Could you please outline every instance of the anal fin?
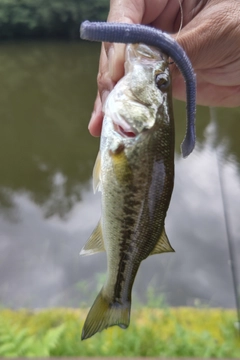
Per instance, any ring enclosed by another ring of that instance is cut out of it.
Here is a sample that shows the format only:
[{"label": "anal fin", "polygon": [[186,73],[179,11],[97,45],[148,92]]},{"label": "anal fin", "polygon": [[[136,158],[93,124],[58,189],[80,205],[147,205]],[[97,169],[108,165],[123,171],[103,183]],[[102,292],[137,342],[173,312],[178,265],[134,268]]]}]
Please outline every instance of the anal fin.
[{"label": "anal fin", "polygon": [[102,235],[101,219],[85,245],[82,249],[80,253],[80,255],[91,255],[100,252],[105,251],[104,243]]},{"label": "anal fin", "polygon": [[172,247],[169,241],[164,228],[163,229],[163,230],[159,240],[155,246],[155,247],[151,253],[150,254],[150,255],[163,253],[166,252],[175,252],[175,251]]}]

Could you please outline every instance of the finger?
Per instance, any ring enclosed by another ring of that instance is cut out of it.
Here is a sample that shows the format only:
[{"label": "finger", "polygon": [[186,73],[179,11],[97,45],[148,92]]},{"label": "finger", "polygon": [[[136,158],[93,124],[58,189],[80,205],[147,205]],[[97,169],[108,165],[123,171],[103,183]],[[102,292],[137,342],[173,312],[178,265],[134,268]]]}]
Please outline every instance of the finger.
[{"label": "finger", "polygon": [[108,61],[105,50],[104,46],[102,44],[99,66],[99,70],[97,78],[98,88],[98,93],[94,104],[94,108],[91,117],[88,128],[92,136],[100,136],[103,118],[102,105],[106,98],[109,92],[113,87],[114,85],[112,82],[108,72]]},{"label": "finger", "polygon": [[126,45],[124,44],[113,44],[109,45],[108,43],[105,43],[105,49],[107,54],[108,60],[108,69],[109,75],[113,83],[115,83],[124,75],[124,71],[125,51]]},{"label": "finger", "polygon": [[109,65],[107,55],[106,53],[104,44],[102,44],[100,59],[99,65],[99,69],[97,77],[98,88],[99,94],[101,100],[104,101],[109,92],[112,90],[115,84],[112,80],[109,73]]},{"label": "finger", "polygon": [[[110,91],[111,91],[115,84],[124,74],[125,45],[121,44],[117,44],[103,43],[101,50],[99,66],[99,70],[97,78],[98,88],[98,95],[95,102],[94,109],[89,125],[89,131],[94,136],[99,136],[101,131],[102,122],[103,118],[102,107]],[[112,0],[110,3],[110,10],[108,18],[109,22],[138,23],[141,23],[144,10],[144,0],[134,0],[130,2],[125,0],[121,0],[121,6],[119,6],[119,1]]]},{"label": "finger", "polygon": [[[102,45],[99,66],[99,70],[97,78],[98,88],[98,94],[94,106],[94,108],[89,125],[89,131],[94,136],[98,136],[100,135],[103,117],[102,106],[107,96],[114,86],[117,81],[124,75],[125,46],[121,44],[114,44],[106,43]],[[128,23],[141,22],[144,9],[144,0],[134,0],[130,2],[125,0],[121,0],[121,6],[119,6],[119,1],[112,0],[110,3],[110,10],[108,18],[108,21],[113,22],[123,22]]]},{"label": "finger", "polygon": [[151,23],[152,26],[160,29],[167,32],[172,33],[175,31],[178,31],[180,22],[175,20],[177,17],[180,11],[180,7],[179,2],[178,0],[170,0],[166,1],[162,1],[161,3],[165,5],[161,10],[162,10],[159,14],[157,18],[156,15],[156,9],[152,9],[155,10],[155,17],[153,21]]},{"label": "finger", "polygon": [[103,118],[102,108],[102,104],[99,93],[98,92],[94,105],[94,109],[88,126],[89,132],[90,132],[92,136],[100,136]]},{"label": "finger", "polygon": [[[110,3],[110,11],[108,17],[108,22],[135,23],[141,23],[144,13],[145,8],[144,5],[144,0],[131,0],[133,1],[125,0],[121,0],[119,4],[119,0],[112,0]],[[117,44],[105,43],[104,45],[106,54],[108,59],[108,72],[112,82],[116,83],[124,74],[125,44]]]},{"label": "finger", "polygon": [[126,0],[111,0],[110,3],[110,9],[108,17],[108,21],[111,22],[135,23],[141,23],[145,9],[145,1],[143,0],[130,0],[132,1]]}]

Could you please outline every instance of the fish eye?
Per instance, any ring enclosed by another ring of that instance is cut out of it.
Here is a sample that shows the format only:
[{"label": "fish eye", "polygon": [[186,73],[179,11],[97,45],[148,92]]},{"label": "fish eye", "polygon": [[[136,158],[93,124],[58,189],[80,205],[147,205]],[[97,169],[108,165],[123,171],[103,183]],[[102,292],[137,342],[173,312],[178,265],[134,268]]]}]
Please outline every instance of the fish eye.
[{"label": "fish eye", "polygon": [[167,90],[168,86],[169,88],[170,82],[170,78],[165,75],[166,74],[160,73],[156,75],[155,81],[157,86],[159,90]]}]

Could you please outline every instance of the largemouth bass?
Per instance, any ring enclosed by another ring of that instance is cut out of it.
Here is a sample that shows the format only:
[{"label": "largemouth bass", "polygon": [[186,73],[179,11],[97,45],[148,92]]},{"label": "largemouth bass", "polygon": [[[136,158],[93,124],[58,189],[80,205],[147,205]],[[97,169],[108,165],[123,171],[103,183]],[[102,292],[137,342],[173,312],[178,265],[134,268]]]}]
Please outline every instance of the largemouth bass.
[{"label": "largemouth bass", "polygon": [[128,327],[130,319],[131,297],[132,286],[141,261],[153,254],[174,251],[170,244],[164,229],[164,223],[173,190],[174,166],[174,127],[171,92],[171,81],[168,64],[168,55],[172,58],[186,80],[187,116],[187,130],[182,146],[183,157],[188,156],[193,150],[195,142],[196,79],[191,63],[183,49],[171,36],[161,31],[144,25],[112,23],[92,23],[86,20],[80,27],[81,38],[94,41],[120,42],[134,45],[128,45],[126,52],[125,75],[117,84],[107,98],[101,137],[100,150],[93,172],[94,188],[102,191],[102,218],[87,243],[81,251],[81,255],[89,255],[101,251],[107,251],[108,270],[106,281],[89,312],[82,331],[83,340],[110,326],[117,325],[123,328]]},{"label": "largemouth bass", "polygon": [[107,279],[88,314],[82,333],[82,339],[89,338],[94,334],[110,326],[117,325],[123,328],[128,327],[130,319],[131,297],[131,292],[134,280],[142,260],[146,259],[149,255],[173,251],[163,227],[173,188],[174,172],[174,122],[173,118],[171,80],[168,62],[168,57],[155,48],[140,44],[126,46],[125,76],[119,81],[107,98],[104,111],[105,113],[102,130],[100,148],[93,172],[94,190],[100,189],[102,193],[102,217],[97,227],[80,253],[86,255],[105,250],[107,254]]}]

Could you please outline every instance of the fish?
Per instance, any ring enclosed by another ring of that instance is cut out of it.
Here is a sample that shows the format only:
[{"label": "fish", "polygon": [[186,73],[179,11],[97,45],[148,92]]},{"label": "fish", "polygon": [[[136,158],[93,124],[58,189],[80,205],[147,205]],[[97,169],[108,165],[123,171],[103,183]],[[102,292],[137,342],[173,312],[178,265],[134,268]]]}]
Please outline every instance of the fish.
[{"label": "fish", "polygon": [[174,121],[172,101],[172,87],[168,56],[155,47],[141,43],[126,45],[125,66],[125,75],[115,86],[108,96],[104,105],[104,116],[100,144],[100,149],[93,170],[93,184],[94,192],[101,191],[102,197],[102,213],[100,221],[79,255],[90,255],[106,250],[107,258],[107,278],[101,290],[89,311],[82,330],[82,340],[89,338],[98,332],[115,325],[125,329],[130,325],[131,295],[133,285],[137,272],[142,261],[152,255],[168,252],[174,252],[165,231],[165,220],[174,186]]}]

